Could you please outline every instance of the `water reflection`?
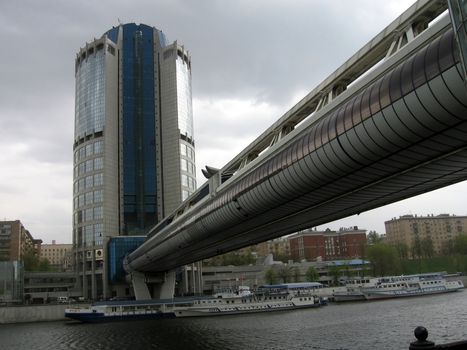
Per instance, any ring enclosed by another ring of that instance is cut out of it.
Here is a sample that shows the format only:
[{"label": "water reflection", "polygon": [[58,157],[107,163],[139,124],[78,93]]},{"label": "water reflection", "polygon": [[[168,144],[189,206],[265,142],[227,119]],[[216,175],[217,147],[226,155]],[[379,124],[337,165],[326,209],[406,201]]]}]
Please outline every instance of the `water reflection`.
[{"label": "water reflection", "polygon": [[0,326],[1,349],[108,349],[158,349],[162,350],[193,349],[211,350],[226,349],[340,349],[408,349],[409,342],[413,340],[413,329],[419,325],[424,325],[430,332],[429,339],[438,343],[443,343],[467,338],[465,327],[467,323],[467,293],[464,291],[451,294],[394,300],[332,305],[318,309],[311,309],[271,313],[201,318],[106,323],[102,324],[86,324],[66,322],[59,322],[7,325]]}]

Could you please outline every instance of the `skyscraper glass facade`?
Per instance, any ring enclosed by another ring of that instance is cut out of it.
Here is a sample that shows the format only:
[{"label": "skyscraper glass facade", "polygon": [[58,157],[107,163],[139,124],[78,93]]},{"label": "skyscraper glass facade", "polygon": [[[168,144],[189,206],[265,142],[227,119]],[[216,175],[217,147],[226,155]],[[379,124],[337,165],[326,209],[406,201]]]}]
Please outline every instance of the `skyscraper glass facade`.
[{"label": "skyscraper glass facade", "polygon": [[[187,52],[176,43],[168,45],[165,35],[156,28],[142,24],[129,23],[112,28],[100,38],[86,44],[78,53],[75,60],[76,68],[73,206],[73,237],[75,252],[75,260],[84,296],[92,299],[116,294],[111,283],[121,283],[122,277],[115,278],[115,273],[106,262],[109,257],[108,243],[113,236],[143,235],[183,200],[193,193],[196,187],[194,145],[191,96],[191,63]],[[169,56],[165,54],[170,48],[173,54]]]},{"label": "skyscraper glass facade", "polygon": [[154,55],[153,28],[143,25],[129,24],[124,26],[122,59],[123,71],[122,79],[123,95],[122,105],[123,109],[122,127],[123,145],[123,198],[124,224],[123,231],[128,234],[141,234],[150,226],[155,224],[157,219],[156,208],[156,164],[155,131],[157,100],[155,98],[156,87],[154,83],[155,72]]}]

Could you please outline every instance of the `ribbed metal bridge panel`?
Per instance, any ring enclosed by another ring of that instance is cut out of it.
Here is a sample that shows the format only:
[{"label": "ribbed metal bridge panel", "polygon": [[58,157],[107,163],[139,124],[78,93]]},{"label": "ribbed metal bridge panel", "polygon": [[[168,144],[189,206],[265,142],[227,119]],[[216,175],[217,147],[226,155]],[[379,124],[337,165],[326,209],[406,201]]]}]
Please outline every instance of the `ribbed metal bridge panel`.
[{"label": "ribbed metal bridge panel", "polygon": [[165,226],[157,227],[145,243],[126,259],[128,270],[149,271],[164,271],[211,256],[351,215],[467,179],[467,94],[453,31],[449,28],[439,32],[411,55],[404,58],[357,91],[342,94],[340,100],[322,111],[323,115],[303,125],[288,135],[286,139],[257,159],[245,170],[222,185],[216,191]]}]

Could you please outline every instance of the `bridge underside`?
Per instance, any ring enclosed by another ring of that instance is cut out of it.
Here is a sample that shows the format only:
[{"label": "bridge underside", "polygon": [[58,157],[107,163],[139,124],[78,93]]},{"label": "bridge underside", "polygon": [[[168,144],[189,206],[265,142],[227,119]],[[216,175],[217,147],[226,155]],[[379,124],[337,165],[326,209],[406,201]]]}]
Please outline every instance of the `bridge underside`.
[{"label": "bridge underside", "polygon": [[380,78],[327,113],[324,117],[290,134],[290,141],[281,144],[276,151],[258,160],[249,172],[220,188],[216,195],[156,234],[128,257],[128,268],[140,271],[166,271],[185,264],[358,213],[467,179],[467,94],[452,31],[448,31],[395,68],[387,72]]}]

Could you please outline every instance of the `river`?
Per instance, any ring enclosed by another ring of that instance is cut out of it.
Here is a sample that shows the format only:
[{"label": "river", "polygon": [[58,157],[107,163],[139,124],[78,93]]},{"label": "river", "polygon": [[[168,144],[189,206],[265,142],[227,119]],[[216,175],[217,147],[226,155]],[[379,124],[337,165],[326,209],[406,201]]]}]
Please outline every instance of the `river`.
[{"label": "river", "polygon": [[107,349],[155,349],[212,350],[227,349],[231,350],[262,349],[334,349],[408,349],[410,342],[414,340],[413,331],[416,326],[424,325],[429,331],[429,339],[438,344],[467,339],[467,290],[450,294],[380,301],[331,304],[321,308],[279,312],[215,317],[105,323],[101,324],[84,324],[72,322],[52,322],[21,324],[0,325],[0,349],[4,350],[15,349],[42,349],[46,350],[63,349],[90,349],[94,350]]}]

